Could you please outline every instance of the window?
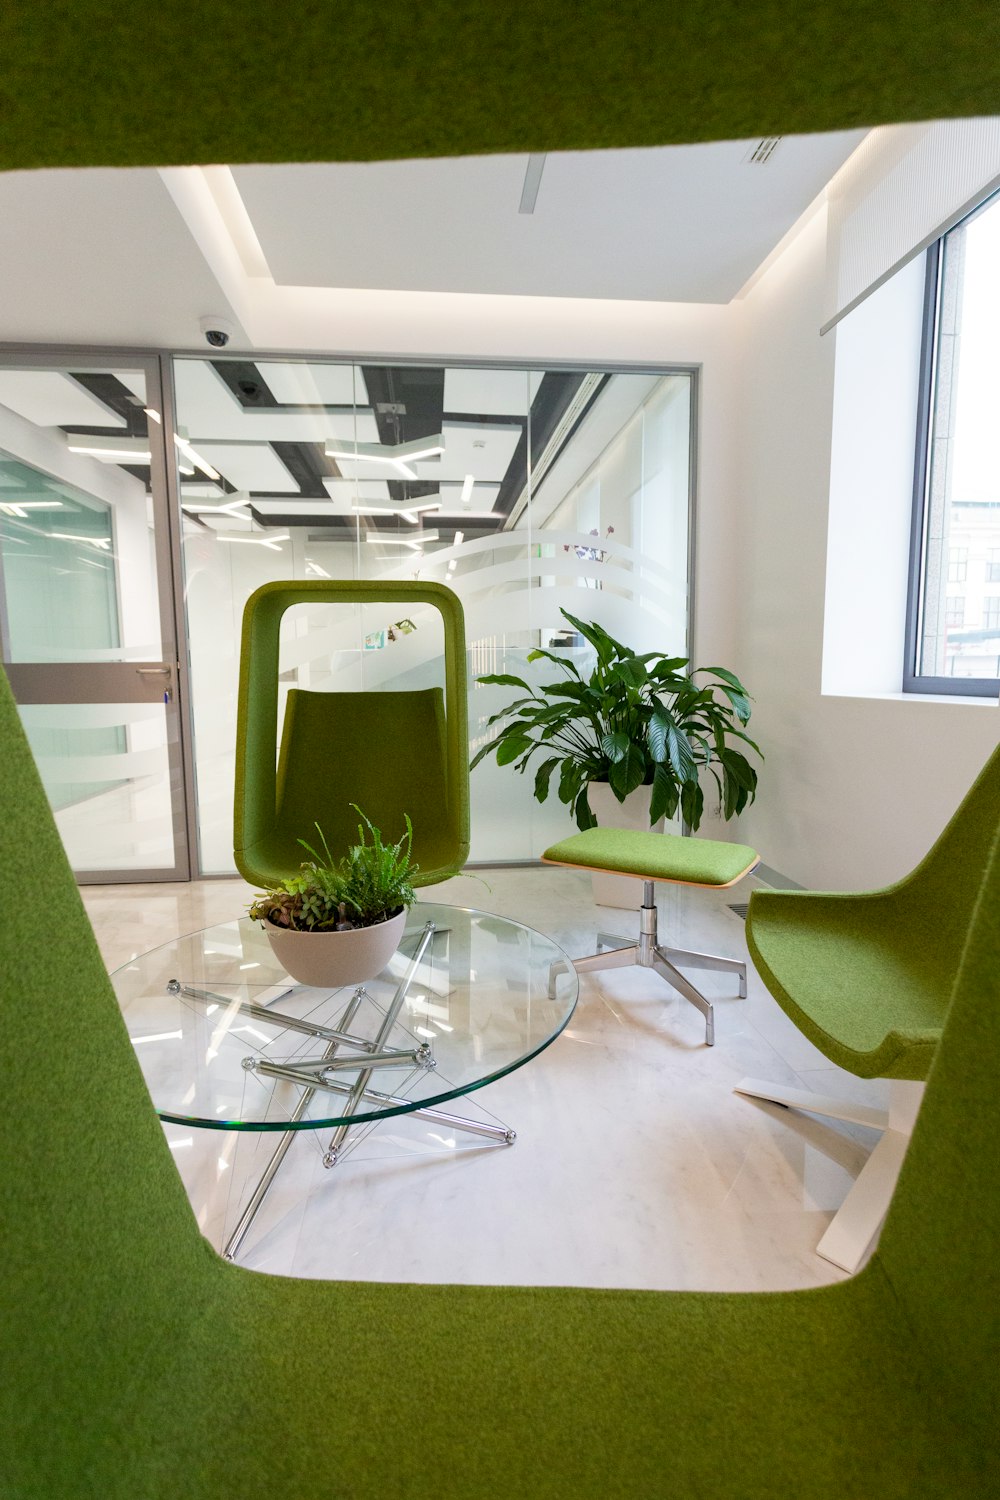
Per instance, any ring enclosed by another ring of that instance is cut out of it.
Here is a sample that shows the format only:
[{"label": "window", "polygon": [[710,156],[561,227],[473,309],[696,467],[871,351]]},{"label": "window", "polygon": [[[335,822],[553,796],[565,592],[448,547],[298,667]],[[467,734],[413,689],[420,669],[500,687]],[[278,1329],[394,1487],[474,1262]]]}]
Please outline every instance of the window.
[{"label": "window", "polygon": [[909,691],[996,695],[1000,684],[1000,656],[995,635],[1000,623],[1000,600],[987,595],[987,586],[1000,581],[1000,469],[996,462],[996,412],[1000,407],[1000,240],[1000,197],[997,193],[942,237],[928,252],[920,411],[919,415],[904,687]]},{"label": "window", "polygon": [[968,570],[968,548],[951,547],[949,551],[948,582],[966,582]]}]

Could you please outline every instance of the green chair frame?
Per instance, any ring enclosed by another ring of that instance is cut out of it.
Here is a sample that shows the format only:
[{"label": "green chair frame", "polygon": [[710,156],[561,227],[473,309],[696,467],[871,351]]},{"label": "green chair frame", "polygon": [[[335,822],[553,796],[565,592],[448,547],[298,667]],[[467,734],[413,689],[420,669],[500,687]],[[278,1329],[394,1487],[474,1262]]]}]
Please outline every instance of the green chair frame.
[{"label": "green chair frame", "polygon": [[[427,582],[309,580],[272,582],[259,588],[248,599],[244,609],[238,701],[233,854],[239,871],[250,884],[268,887],[296,870],[306,857],[298,839],[314,840],[317,821],[334,851],[352,841],[359,820],[351,805],[356,803],[389,840],[402,835],[404,811],[414,820],[413,857],[420,867],[414,884],[431,885],[458,873],[468,856],[470,834],[468,726],[464,616],[459,597],[445,585]],[[279,636],[282,617],[294,604],[354,604],[431,605],[440,612],[444,628],[444,687],[409,692],[290,693],[278,757]]]},{"label": "green chair frame", "polygon": [[750,954],[768,989],[799,1029],[836,1065],[859,1077],[890,1079],[889,1107],[883,1110],[834,1097],[745,1077],[735,1091],[777,1105],[880,1130],[882,1136],[817,1246],[817,1253],[849,1272],[857,1269],[878,1231],[892,1195],[945,1020],[968,931],[969,916],[977,898],[992,844],[1000,829],[1000,748],[996,749],[924,860],[909,874],[888,888],[869,892],[753,891],[745,924]]}]

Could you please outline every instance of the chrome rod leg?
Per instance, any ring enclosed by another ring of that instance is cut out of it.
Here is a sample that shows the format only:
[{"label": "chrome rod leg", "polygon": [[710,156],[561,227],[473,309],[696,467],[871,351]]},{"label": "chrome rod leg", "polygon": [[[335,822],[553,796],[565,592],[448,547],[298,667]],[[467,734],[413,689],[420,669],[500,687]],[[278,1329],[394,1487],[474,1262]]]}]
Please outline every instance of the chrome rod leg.
[{"label": "chrome rod leg", "polygon": [[673,963],[684,967],[721,972],[732,972],[738,974],[740,998],[746,998],[747,990],[747,968],[745,960],[697,952],[661,945],[658,950]]},{"label": "chrome rod leg", "polygon": [[633,966],[639,962],[638,947],[635,943],[627,946],[572,960],[573,965],[578,974],[616,968]]},{"label": "chrome rod leg", "polygon": [[374,1044],[348,1035],[346,1028],[325,1027],[248,1002],[237,1002],[233,999],[183,984],[175,979],[171,979],[166,986],[168,993],[176,993],[199,1002],[236,1010],[240,1014],[244,1014],[285,1029],[306,1035],[340,1042],[370,1050],[375,1050]]},{"label": "chrome rod leg", "polygon": [[[405,1112],[407,1116],[436,1123],[513,1144],[517,1134],[507,1126],[474,1121],[438,1108],[429,1106],[424,1108],[407,1108]],[[412,1100],[402,1096],[394,1095],[369,1088],[364,1091],[362,1104],[371,1103],[379,1105],[411,1106]],[[348,1095],[353,1091],[353,1085],[331,1081],[323,1085],[327,1091],[335,1094]]]},{"label": "chrome rod leg", "polygon": [[500,1141],[512,1146],[516,1139],[516,1132],[507,1126],[475,1121],[434,1108],[411,1111],[414,1118],[429,1121],[472,1134]]},{"label": "chrome rod leg", "polygon": [[[281,1137],[264,1171],[233,1232],[223,1248],[223,1257],[228,1261],[233,1261],[255,1217],[294,1138],[295,1131],[289,1128]],[[304,1089],[289,1122],[290,1127],[297,1124],[303,1117],[316,1091],[312,1086]],[[334,1056],[338,1043],[332,1041],[327,1049],[330,1057]]]},{"label": "chrome rod leg", "polygon": [[656,957],[652,966],[661,976],[704,1016],[706,1025],[706,1045],[714,1046],[714,1010],[711,1002],[689,983],[687,979],[663,956],[662,950],[656,949]]},{"label": "chrome rod leg", "polygon": [[[381,1052],[396,1022],[406,996],[425,952],[435,932],[435,925],[429,921],[424,926],[420,940],[386,1012],[374,1041],[373,1052]],[[324,1166],[328,1168],[335,1166],[340,1156],[344,1142],[351,1127],[350,1123],[342,1123],[336,1129],[323,1159]],[[351,1090],[344,1113],[353,1114],[362,1099],[370,1080],[372,1069],[363,1067]]]}]

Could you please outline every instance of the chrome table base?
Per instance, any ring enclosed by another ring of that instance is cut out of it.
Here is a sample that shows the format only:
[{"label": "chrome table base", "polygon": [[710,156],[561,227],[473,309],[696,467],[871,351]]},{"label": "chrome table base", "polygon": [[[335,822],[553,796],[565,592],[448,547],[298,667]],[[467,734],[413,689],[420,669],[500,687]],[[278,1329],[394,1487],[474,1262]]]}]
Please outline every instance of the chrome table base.
[{"label": "chrome table base", "polygon": [[643,906],[639,909],[640,929],[637,941],[622,946],[621,935],[601,933],[597,935],[598,953],[571,961],[578,974],[631,966],[653,969],[704,1016],[706,1028],[706,1046],[715,1045],[713,1004],[686,979],[676,966],[737,973],[740,999],[747,995],[746,963],[737,959],[668,947],[658,943],[654,882],[643,881]]},{"label": "chrome table base", "polygon": [[[303,1090],[280,1139],[221,1254],[233,1262],[263,1202],[295,1134],[317,1092],[346,1096],[346,1103],[335,1112],[347,1117],[366,1107],[386,1109],[387,1115],[404,1114],[511,1146],[517,1134],[505,1125],[472,1120],[435,1107],[413,1108],[411,1099],[371,1088],[372,1073],[389,1067],[431,1070],[436,1066],[431,1048],[425,1043],[402,1049],[389,1046],[388,1039],[397,1023],[407,994],[436,929],[433,923],[426,923],[414,953],[373,1038],[355,1035],[351,1029],[363,1000],[374,1003],[362,984],[356,988],[338,1027],[324,1027],[251,1002],[239,1002],[171,979],[167,991],[207,1005],[224,1005],[281,1029],[312,1036],[325,1045],[320,1056],[282,1060],[249,1056],[242,1061],[246,1072],[298,1084]],[[353,1122],[344,1118],[336,1127],[322,1161],[325,1168],[333,1168],[341,1158]],[[337,1073],[358,1069],[353,1082],[340,1081]],[[353,1048],[353,1054],[340,1055],[341,1047]]]}]

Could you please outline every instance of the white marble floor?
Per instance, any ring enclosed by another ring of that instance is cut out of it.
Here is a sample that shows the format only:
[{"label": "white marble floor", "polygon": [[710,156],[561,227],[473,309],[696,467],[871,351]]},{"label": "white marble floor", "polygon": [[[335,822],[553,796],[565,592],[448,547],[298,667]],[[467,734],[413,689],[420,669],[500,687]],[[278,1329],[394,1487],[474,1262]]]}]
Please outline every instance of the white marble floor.
[{"label": "white marble floor", "polygon": [[[331,1172],[321,1167],[322,1142],[311,1132],[297,1136],[240,1255],[243,1265],[280,1274],[372,1280],[732,1290],[794,1288],[843,1279],[813,1248],[877,1139],[872,1131],[828,1123],[736,1096],[732,1086],[747,1074],[885,1105],[885,1089],[834,1069],[787,1020],[751,969],[748,998],[742,1002],[729,975],[701,973],[695,980],[716,1003],[716,1046],[706,1048],[701,1017],[648,970],[619,970],[582,978],[578,1009],[566,1032],[534,1061],[475,1096],[475,1102],[517,1129],[514,1147],[483,1146],[469,1137],[432,1140],[416,1120],[387,1121]],[[596,927],[630,936],[635,917],[593,905],[588,876],[568,869],[530,868],[485,871],[484,881],[463,876],[425,893],[428,899],[492,910],[544,931],[575,956],[593,951]],[[249,889],[235,879],[175,885],[85,887],[83,896],[110,969],[179,934],[243,915]],[[245,1188],[274,1148],[274,1137],[168,1126],[164,1128],[206,1236],[218,1246],[236,1219]],[[754,878],[721,894],[659,886],[661,940],[745,958],[743,926],[728,904],[747,900]]]}]

